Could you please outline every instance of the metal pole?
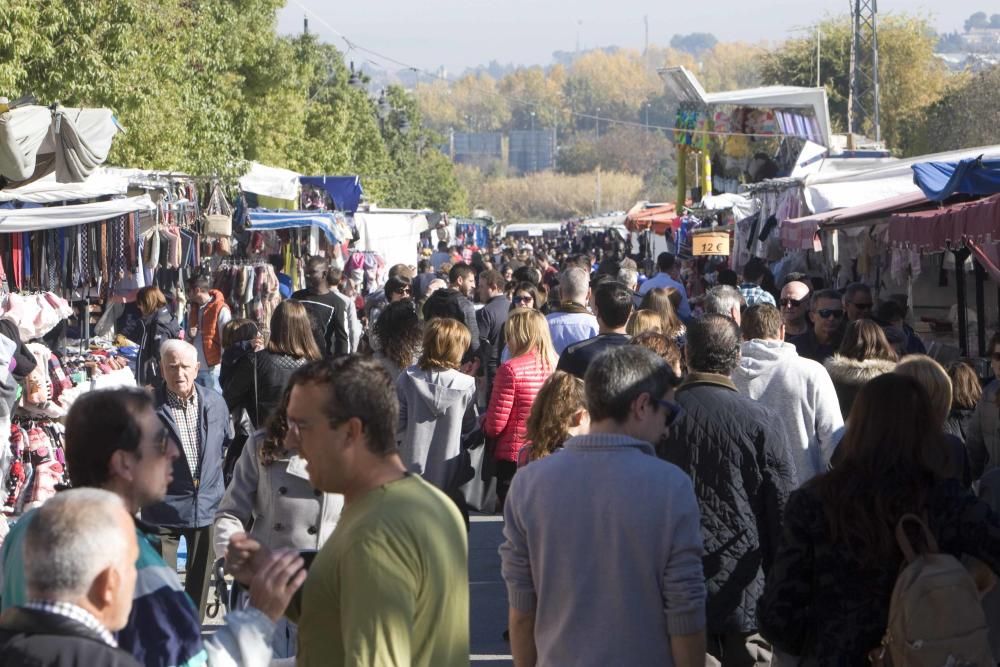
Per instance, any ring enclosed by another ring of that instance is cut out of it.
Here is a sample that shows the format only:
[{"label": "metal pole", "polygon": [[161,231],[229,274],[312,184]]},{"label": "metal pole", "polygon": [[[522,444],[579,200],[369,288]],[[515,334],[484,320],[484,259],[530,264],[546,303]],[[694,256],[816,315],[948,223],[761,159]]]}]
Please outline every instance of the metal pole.
[{"label": "metal pole", "polygon": [[986,356],[986,319],[987,317],[985,307],[985,287],[986,273],[984,268],[978,261],[974,261],[975,289],[977,320],[978,355],[982,357]]},{"label": "metal pole", "polygon": [[968,342],[967,301],[964,264],[965,260],[969,255],[969,251],[965,248],[953,251],[955,262],[956,283],[957,295],[959,345],[962,356],[968,356]]},{"label": "metal pole", "polygon": [[822,38],[821,27],[817,24],[817,52],[816,56],[817,72],[817,79],[816,86],[817,88],[821,87],[821,42]]},{"label": "metal pole", "polygon": [[600,138],[600,128],[599,124],[600,120],[600,108],[596,108],[595,125],[596,139],[599,140]]}]

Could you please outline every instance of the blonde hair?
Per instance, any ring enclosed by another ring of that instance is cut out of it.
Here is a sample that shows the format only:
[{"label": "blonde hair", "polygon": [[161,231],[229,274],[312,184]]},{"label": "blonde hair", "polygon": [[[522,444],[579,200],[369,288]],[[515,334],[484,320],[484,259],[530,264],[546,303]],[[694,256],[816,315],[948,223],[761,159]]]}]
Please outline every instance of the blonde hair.
[{"label": "blonde hair", "polygon": [[136,298],[136,303],[143,315],[148,316],[167,305],[167,301],[165,296],[159,288],[155,286],[141,288],[137,293]]},{"label": "blonde hair", "polygon": [[571,419],[580,409],[586,409],[584,381],[566,372],[557,370],[545,381],[535,398],[526,426],[526,439],[530,444],[530,460],[537,460],[549,455],[564,443],[570,436]]},{"label": "blonde hair", "polygon": [[541,312],[532,308],[520,307],[510,311],[504,327],[505,342],[509,349],[512,358],[531,353],[535,353],[546,367],[554,367],[558,360],[551,338],[547,320]]},{"label": "blonde hair", "polygon": [[626,333],[633,337],[645,332],[663,333],[665,324],[661,315],[653,310],[645,309],[635,311],[629,319],[626,325]]},{"label": "blonde hair", "polygon": [[439,370],[452,369],[456,370],[460,367],[462,358],[471,341],[471,336],[467,327],[459,321],[449,318],[434,318],[427,323],[425,327],[422,352],[417,365],[424,370]]},{"label": "blonde hair", "polygon": [[934,417],[938,426],[943,426],[951,411],[953,390],[951,380],[945,370],[937,361],[926,355],[911,355],[902,359],[895,368],[894,373],[912,378],[918,382],[927,392],[930,398],[932,406],[936,413]]}]

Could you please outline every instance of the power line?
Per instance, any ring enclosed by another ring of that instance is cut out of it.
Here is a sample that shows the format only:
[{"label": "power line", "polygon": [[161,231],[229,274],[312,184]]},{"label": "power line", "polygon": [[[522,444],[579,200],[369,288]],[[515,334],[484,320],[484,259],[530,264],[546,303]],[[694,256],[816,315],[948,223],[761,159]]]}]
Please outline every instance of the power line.
[{"label": "power line", "polygon": [[[568,108],[568,113],[573,117],[604,122],[608,124],[693,135],[718,136],[741,136],[757,138],[776,138],[782,135],[738,132],[722,132],[711,130],[690,129],[670,126],[649,125],[635,121],[629,121],[580,112]],[[356,42],[334,27],[322,17],[297,0],[288,0],[311,16],[336,36],[343,40],[349,49],[363,52],[383,61],[446,83],[452,83],[447,78],[441,75],[404,62],[368,48]],[[484,90],[484,92],[504,100],[512,101],[524,106],[539,108],[554,112],[563,111],[546,106],[539,102],[502,94],[495,90]]]}]

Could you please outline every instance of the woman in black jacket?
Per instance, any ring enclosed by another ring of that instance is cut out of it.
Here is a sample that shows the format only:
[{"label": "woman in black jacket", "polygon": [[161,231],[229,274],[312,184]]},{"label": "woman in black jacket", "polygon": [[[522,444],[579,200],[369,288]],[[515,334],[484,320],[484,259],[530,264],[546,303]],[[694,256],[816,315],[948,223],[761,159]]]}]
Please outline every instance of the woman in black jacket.
[{"label": "woman in black jacket", "polygon": [[802,657],[800,664],[835,665],[866,665],[868,652],[878,647],[886,630],[892,592],[903,559],[894,535],[897,523],[904,514],[924,516],[943,553],[976,556],[995,572],[1000,571],[1000,522],[986,504],[964,489],[959,481],[947,477],[949,451],[942,441],[940,423],[926,391],[913,377],[885,373],[860,388],[845,435],[833,457],[831,471],[817,477],[792,494],[785,508],[783,535],[757,609],[760,633],[782,652]]},{"label": "woman in black jacket", "polygon": [[267,420],[273,410],[279,405],[283,391],[291,374],[298,368],[308,362],[319,359],[321,355],[313,337],[310,318],[304,306],[297,301],[287,300],[280,303],[273,313],[270,323],[270,339],[265,349],[245,356],[235,366],[223,384],[223,395],[231,411],[245,409],[255,429],[259,429]]},{"label": "woman in black jacket", "polygon": [[150,386],[157,385],[163,380],[160,368],[160,347],[162,343],[179,335],[179,326],[174,316],[167,307],[166,297],[158,287],[153,286],[141,288],[137,293],[136,302],[141,314],[141,319],[138,325],[139,351],[136,366],[138,386]]}]

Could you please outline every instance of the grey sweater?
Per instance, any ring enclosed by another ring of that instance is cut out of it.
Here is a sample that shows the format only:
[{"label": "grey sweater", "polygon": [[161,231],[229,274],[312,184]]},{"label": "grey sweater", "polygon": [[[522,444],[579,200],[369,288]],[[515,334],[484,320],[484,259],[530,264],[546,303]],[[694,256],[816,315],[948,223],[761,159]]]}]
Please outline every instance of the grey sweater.
[{"label": "grey sweater", "polygon": [[690,478],[674,465],[656,458],[651,444],[622,435],[595,434],[568,439],[563,450],[529,465],[515,475],[505,506],[504,544],[499,549],[511,607],[535,615],[535,637],[539,666],[673,665],[669,635],[691,634],[705,628],[705,595],[699,509]]}]

